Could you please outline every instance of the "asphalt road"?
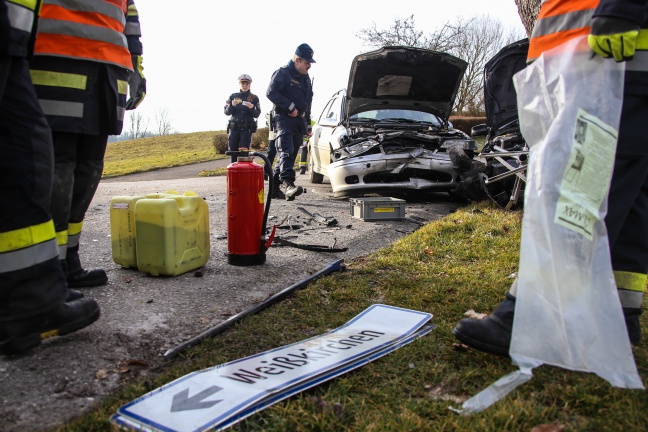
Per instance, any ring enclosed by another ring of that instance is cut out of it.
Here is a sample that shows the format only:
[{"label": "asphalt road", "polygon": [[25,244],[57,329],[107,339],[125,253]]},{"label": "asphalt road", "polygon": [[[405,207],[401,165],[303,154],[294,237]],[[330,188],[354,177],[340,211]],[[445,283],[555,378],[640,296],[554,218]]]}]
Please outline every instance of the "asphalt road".
[{"label": "asphalt road", "polygon": [[[228,165],[224,160],[103,180],[87,213],[81,240],[81,260],[85,267],[102,267],[107,271],[110,283],[101,287],[82,289],[86,296],[96,298],[102,309],[102,317],[93,325],[73,334],[48,340],[28,354],[20,357],[0,357],[0,431],[31,431],[48,430],[86,412],[117,388],[125,380],[155,374],[165,352],[305,278],[339,259],[349,260],[375,251],[416,230],[423,224],[444,216],[458,207],[442,194],[427,202],[406,202],[405,219],[393,221],[364,221],[351,216],[349,200],[333,198],[329,184],[313,185],[303,176],[298,176],[297,183],[305,187],[307,192],[292,202],[273,200],[268,223],[278,225],[277,235],[296,243],[349,249],[344,252],[314,252],[288,247],[270,247],[265,265],[238,267],[227,264],[226,177],[197,177],[200,171]],[[194,191],[207,202],[209,210],[210,254],[206,266],[174,277],[154,277],[136,270],[123,268],[113,261],[109,212],[112,198],[116,196],[136,196],[169,191]],[[298,207],[338,222],[329,226],[321,224],[305,214]]]}]

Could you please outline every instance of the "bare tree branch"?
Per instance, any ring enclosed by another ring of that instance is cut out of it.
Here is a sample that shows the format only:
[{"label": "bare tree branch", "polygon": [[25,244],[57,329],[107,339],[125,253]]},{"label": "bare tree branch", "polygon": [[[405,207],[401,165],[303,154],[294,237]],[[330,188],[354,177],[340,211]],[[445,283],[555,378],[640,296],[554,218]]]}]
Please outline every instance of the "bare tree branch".
[{"label": "bare tree branch", "polygon": [[155,115],[155,119],[157,130],[159,136],[169,135],[173,133],[173,130],[171,122],[172,121],[168,110],[166,107],[162,107],[157,110]]}]

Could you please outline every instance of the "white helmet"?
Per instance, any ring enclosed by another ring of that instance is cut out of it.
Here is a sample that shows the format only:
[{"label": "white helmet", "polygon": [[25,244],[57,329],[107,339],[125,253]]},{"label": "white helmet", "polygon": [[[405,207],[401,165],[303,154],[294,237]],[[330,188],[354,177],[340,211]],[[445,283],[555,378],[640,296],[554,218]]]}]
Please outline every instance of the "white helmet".
[{"label": "white helmet", "polygon": [[238,77],[238,81],[240,82],[243,81],[247,81],[251,83],[252,82],[252,78],[247,74],[242,74]]}]

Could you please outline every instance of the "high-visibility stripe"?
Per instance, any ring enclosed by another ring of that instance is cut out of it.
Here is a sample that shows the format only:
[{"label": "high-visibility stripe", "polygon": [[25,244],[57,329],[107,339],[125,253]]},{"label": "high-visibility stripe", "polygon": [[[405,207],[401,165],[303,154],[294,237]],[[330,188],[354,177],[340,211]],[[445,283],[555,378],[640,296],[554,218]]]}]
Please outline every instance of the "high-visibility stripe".
[{"label": "high-visibility stripe", "polygon": [[84,112],[84,104],[79,102],[71,102],[39,99],[39,101],[44,114],[49,115],[79,118],[83,118]]},{"label": "high-visibility stripe", "polygon": [[128,82],[123,80],[117,80],[118,93],[126,95],[128,91]]},{"label": "high-visibility stripe", "polygon": [[128,9],[127,16],[138,16],[138,11],[136,7],[136,5],[131,2],[132,3],[128,5]]},{"label": "high-visibility stripe", "polygon": [[53,221],[51,220],[44,223],[11,231],[0,233],[0,253],[11,252],[25,248],[51,240],[55,238],[55,233]]},{"label": "high-visibility stripe", "polygon": [[621,271],[613,271],[614,275],[616,284],[618,288],[627,290],[645,292],[646,284],[648,280],[648,275],[642,273],[638,273]]},{"label": "high-visibility stripe", "polygon": [[585,27],[589,28],[591,20],[593,14],[593,10],[586,10],[584,11],[576,11],[537,20],[533,29],[532,37],[538,37],[554,33],[554,32],[569,29],[583,28]]},{"label": "high-visibility stripe", "polygon": [[40,15],[41,17],[57,19],[57,17],[52,15],[53,13],[60,12],[60,8],[70,11],[97,13],[113,19],[124,24],[126,9],[106,1],[69,0],[43,0],[43,8]]},{"label": "high-visibility stripe", "polygon": [[639,51],[635,51],[634,60],[625,62],[626,71],[648,71],[648,51],[643,50]]},{"label": "high-visibility stripe", "polygon": [[116,108],[117,120],[123,122],[125,114],[125,108],[119,106]]},{"label": "high-visibility stripe", "polygon": [[7,9],[9,21],[11,27],[25,32],[31,32],[34,22],[35,14],[33,8],[29,9],[16,4],[11,3],[7,3]]},{"label": "high-visibility stripe", "polygon": [[69,223],[68,226],[68,233],[70,236],[73,235],[77,235],[81,233],[83,225],[83,222],[80,222],[76,223]]},{"label": "high-visibility stripe", "polygon": [[37,1],[38,0],[8,0],[10,4],[11,3],[14,3],[18,5],[20,5],[33,11],[36,9]]},{"label": "high-visibility stripe", "polygon": [[636,49],[639,50],[648,50],[648,29],[640,29],[639,34],[636,41]]},{"label": "high-visibility stripe", "polygon": [[125,35],[130,36],[141,36],[141,29],[139,23],[133,22],[127,22],[125,26],[124,33]]},{"label": "high-visibility stripe", "polygon": [[52,239],[29,247],[11,252],[3,253],[0,260],[0,273],[6,273],[14,271],[21,270],[31,267],[50,260],[55,257],[60,256],[57,251],[56,240]]},{"label": "high-visibility stripe", "polygon": [[[528,56],[528,62],[529,62],[537,58],[544,52],[560,46],[567,41],[579,36],[584,36],[589,34],[591,28],[587,27],[588,28],[583,28],[563,31],[539,37],[533,39],[535,43],[529,45]],[[589,49],[589,45],[585,48]]]},{"label": "high-visibility stripe", "polygon": [[42,19],[39,23],[39,38],[43,34],[53,34],[64,35],[84,39],[103,42],[119,46],[126,46],[126,40],[124,34],[107,27],[98,27],[93,24],[67,22],[63,25],[55,20]]},{"label": "high-visibility stripe", "polygon": [[66,230],[62,231],[56,232],[56,237],[57,245],[61,246],[62,245],[67,245],[68,239],[68,231]]},{"label": "high-visibility stripe", "polygon": [[565,14],[571,12],[597,8],[600,0],[571,0],[567,1],[563,0],[547,0],[542,3],[537,19],[541,19],[548,17]]},{"label": "high-visibility stripe", "polygon": [[68,249],[76,246],[79,245],[80,239],[80,233],[75,234],[77,235],[69,235],[68,237],[68,241],[66,247],[66,249]]},{"label": "high-visibility stripe", "polygon": [[84,75],[47,71],[32,69],[30,72],[33,84],[36,85],[71,88],[85,91],[87,83],[87,77]]},{"label": "high-visibility stripe", "polygon": [[638,309],[642,307],[643,299],[643,292],[622,289],[618,289],[619,298],[622,307],[627,308],[633,308]]},{"label": "high-visibility stripe", "polygon": [[39,34],[36,45],[37,55],[48,55],[73,58],[78,59],[83,59],[117,65],[132,71],[133,69],[131,55],[127,48],[117,47],[113,45],[96,41],[90,41],[83,39],[70,36],[47,34]]}]

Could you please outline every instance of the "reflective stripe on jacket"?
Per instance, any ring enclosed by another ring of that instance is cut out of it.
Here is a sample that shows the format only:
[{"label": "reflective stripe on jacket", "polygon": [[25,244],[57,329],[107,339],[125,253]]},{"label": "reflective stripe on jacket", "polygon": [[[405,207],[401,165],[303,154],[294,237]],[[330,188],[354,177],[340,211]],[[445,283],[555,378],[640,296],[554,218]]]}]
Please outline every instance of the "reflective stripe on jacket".
[{"label": "reflective stripe on jacket", "polygon": [[18,57],[25,58],[30,56],[34,38],[33,35],[37,19],[37,12],[40,6],[40,0],[0,0],[3,1],[7,11],[9,26],[9,37],[7,51],[7,55]]},{"label": "reflective stripe on jacket", "polygon": [[55,239],[55,231],[53,221],[49,221],[38,225],[0,233],[0,255],[2,255],[2,260],[0,260],[0,273],[6,273],[21,270],[47,261],[58,256],[58,252]]},{"label": "reflective stripe on jacket", "polygon": [[544,52],[552,49],[576,37],[590,34],[590,23],[594,11],[600,0],[546,0],[542,2],[540,11],[535,23],[530,41],[527,62],[531,62],[537,58]]},{"label": "reflective stripe on jacket", "polygon": [[[126,17],[130,6],[134,7],[132,0],[44,0],[40,16],[39,31],[35,46],[35,55],[45,55],[93,61],[121,66],[132,71],[133,64],[126,37]],[[129,31],[139,33],[139,26],[129,25]]]}]

